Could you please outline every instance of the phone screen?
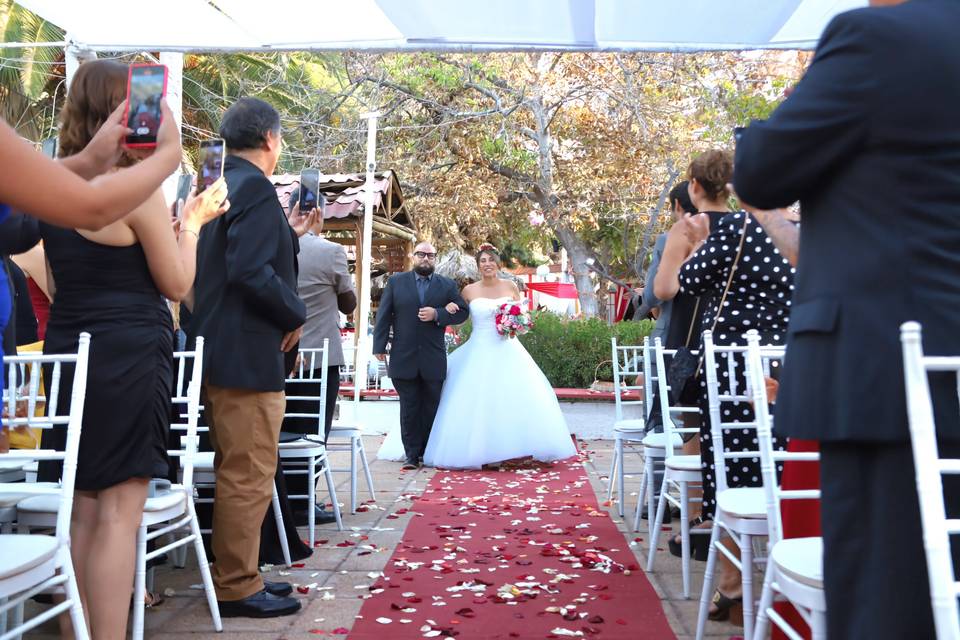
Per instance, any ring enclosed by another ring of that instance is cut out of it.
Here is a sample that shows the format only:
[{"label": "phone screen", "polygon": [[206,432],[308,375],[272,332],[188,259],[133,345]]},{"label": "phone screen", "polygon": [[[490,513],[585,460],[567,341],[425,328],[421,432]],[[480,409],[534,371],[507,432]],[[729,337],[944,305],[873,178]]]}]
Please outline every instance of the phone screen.
[{"label": "phone screen", "polygon": [[218,138],[205,140],[200,142],[199,167],[197,181],[197,193],[201,193],[210,186],[223,175],[223,169],[225,149],[225,145],[224,140]]},{"label": "phone screen", "polygon": [[180,217],[183,203],[185,203],[191,192],[193,184],[193,176],[187,172],[179,176],[175,202],[177,203],[177,217]]},{"label": "phone screen", "polygon": [[300,215],[307,215],[309,212],[318,207],[319,187],[319,169],[303,169],[300,175],[300,192],[299,209]]},{"label": "phone screen", "polygon": [[161,118],[160,103],[164,96],[166,85],[166,68],[162,65],[131,65],[128,83],[127,125],[134,133],[126,138],[128,146],[150,147],[155,145]]},{"label": "phone screen", "polygon": [[58,137],[51,137],[42,141],[41,146],[41,150],[43,154],[52,159],[57,158],[58,146]]}]

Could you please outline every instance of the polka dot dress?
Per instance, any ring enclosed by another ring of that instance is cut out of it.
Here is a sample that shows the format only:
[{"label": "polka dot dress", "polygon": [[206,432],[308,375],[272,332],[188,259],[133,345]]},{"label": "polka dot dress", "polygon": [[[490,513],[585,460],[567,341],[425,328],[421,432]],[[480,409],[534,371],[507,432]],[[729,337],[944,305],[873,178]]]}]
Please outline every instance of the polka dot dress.
[{"label": "polka dot dress", "polygon": [[[757,222],[750,217],[744,230],[744,211],[725,216],[703,246],[682,266],[680,274],[681,292],[701,297],[705,309],[701,325],[702,332],[710,329],[719,312],[713,342],[718,345],[746,345],[745,333],[751,329],[759,331],[763,345],[782,345],[785,341],[795,272]],[[701,372],[698,402],[701,424],[700,438],[703,481],[703,518],[711,519],[715,510],[716,487],[705,374]],[[729,487],[761,486],[759,457],[729,459],[727,466],[727,482]],[[758,449],[756,431],[751,428],[724,431],[724,446],[727,451],[748,451]],[[752,406],[745,402],[723,402],[719,408],[724,421],[751,422],[754,418]],[[746,234],[740,260],[722,309],[717,308],[736,256],[742,230]],[[732,387],[725,360],[718,368],[718,380],[721,393],[728,393]],[[736,389],[741,393],[748,388],[744,367],[735,367]],[[774,446],[782,450],[782,444],[774,437]]]}]

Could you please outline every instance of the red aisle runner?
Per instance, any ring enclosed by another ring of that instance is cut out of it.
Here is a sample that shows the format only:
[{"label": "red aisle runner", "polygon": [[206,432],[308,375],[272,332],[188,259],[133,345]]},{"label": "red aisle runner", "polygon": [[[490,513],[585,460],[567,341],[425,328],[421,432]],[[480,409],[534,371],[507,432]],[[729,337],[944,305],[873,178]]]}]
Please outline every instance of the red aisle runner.
[{"label": "red aisle runner", "polygon": [[497,472],[437,472],[411,510],[423,515],[411,519],[404,536],[380,578],[373,586],[349,637],[356,640],[459,637],[463,640],[520,638],[675,639],[655,591],[640,570],[623,534],[599,507],[581,462],[573,458],[550,465],[528,465]]}]

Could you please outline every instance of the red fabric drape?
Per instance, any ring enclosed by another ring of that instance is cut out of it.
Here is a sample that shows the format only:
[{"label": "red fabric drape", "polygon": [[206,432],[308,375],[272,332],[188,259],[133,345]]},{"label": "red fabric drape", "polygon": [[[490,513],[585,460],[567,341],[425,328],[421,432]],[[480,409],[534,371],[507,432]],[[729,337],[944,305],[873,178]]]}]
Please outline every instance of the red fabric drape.
[{"label": "red fabric drape", "polygon": [[[781,510],[784,538],[812,537],[821,535],[820,502],[810,500],[786,500],[781,503]],[[782,489],[818,489],[820,485],[819,476],[819,463],[788,461],[784,465],[781,483]],[[806,638],[810,638],[810,632],[800,615],[789,603],[777,603],[774,608],[796,629]],[[787,450],[794,452],[818,452],[818,441],[789,439]],[[774,625],[772,639],[781,640],[787,637]]]},{"label": "red fabric drape", "polygon": [[548,282],[528,283],[527,285],[530,289],[559,298],[568,299],[577,299],[578,296],[575,284]]}]

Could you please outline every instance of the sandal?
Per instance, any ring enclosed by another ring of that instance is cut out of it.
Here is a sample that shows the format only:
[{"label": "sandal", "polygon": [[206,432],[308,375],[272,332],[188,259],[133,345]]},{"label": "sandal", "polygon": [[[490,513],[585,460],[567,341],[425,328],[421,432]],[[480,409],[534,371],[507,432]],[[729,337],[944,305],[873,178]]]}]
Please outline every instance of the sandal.
[{"label": "sandal", "polygon": [[[699,534],[697,535],[690,535],[691,558],[697,561],[706,561],[708,556],[710,536]],[[668,547],[671,554],[677,557],[682,557],[682,543],[679,535],[671,537],[668,541]],[[702,528],[698,526],[710,522],[710,521],[699,516],[690,522],[690,529]]]},{"label": "sandal", "polygon": [[[166,600],[162,594],[163,593],[155,592],[145,591],[144,596],[144,608],[149,609],[160,605]],[[131,609],[133,605],[132,597],[131,599]]]},{"label": "sandal", "polygon": [[729,598],[723,594],[717,589],[714,593],[711,603],[717,607],[717,611],[708,612],[708,619],[712,621],[725,621],[729,619],[731,611],[736,605],[741,604],[743,600],[741,596],[733,598]]}]

